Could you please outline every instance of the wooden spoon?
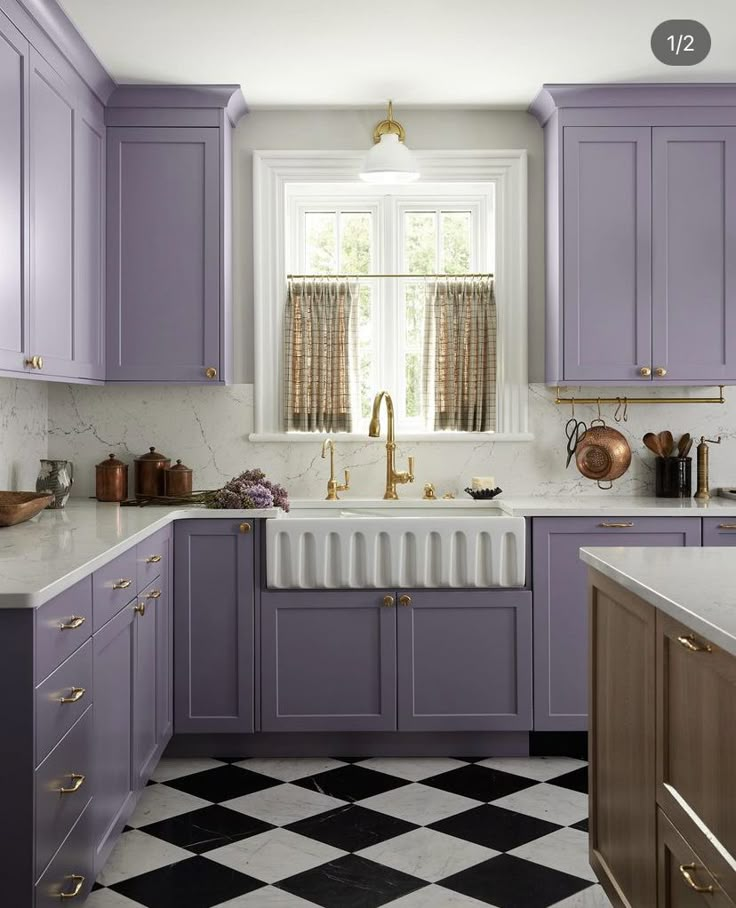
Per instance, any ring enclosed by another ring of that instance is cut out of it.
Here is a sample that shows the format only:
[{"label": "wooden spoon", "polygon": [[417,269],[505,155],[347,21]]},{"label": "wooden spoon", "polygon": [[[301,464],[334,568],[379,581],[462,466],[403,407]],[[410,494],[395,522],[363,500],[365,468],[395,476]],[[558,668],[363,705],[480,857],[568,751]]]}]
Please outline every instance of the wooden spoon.
[{"label": "wooden spoon", "polygon": [[674,446],[674,440],[672,434],[669,430],[661,431],[658,436],[663,457],[667,457],[671,456]]},{"label": "wooden spoon", "polygon": [[690,438],[685,445],[683,450],[680,456],[683,457],[688,457],[689,454],[693,445],[693,440],[694,439]]},{"label": "wooden spoon", "polygon": [[643,437],[643,442],[648,449],[658,457],[662,457],[663,456],[661,447],[659,437],[652,432],[648,432]]},{"label": "wooden spoon", "polygon": [[691,437],[689,433],[684,433],[681,437],[678,443],[678,454],[681,458],[686,456],[685,451],[688,445],[691,441]]}]

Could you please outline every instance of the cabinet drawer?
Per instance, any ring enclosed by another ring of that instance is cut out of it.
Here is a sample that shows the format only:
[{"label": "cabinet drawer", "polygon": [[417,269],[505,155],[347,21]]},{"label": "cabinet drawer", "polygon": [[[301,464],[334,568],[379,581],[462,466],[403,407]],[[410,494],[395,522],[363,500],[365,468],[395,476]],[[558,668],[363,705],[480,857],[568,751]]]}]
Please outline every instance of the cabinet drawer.
[{"label": "cabinet drawer", "polygon": [[703,546],[736,546],[736,517],[729,518],[705,518],[703,521]]},{"label": "cabinet drawer", "polygon": [[42,873],[54,853],[67,835],[89,800],[93,784],[91,771],[93,731],[93,710],[88,706],[86,712],[35,771],[36,813],[36,878]]},{"label": "cabinet drawer", "polygon": [[92,644],[90,639],[72,656],[65,662],[36,689],[36,764],[39,764],[81,716],[92,702],[93,665],[92,656]]},{"label": "cabinet drawer", "polygon": [[159,576],[168,571],[170,530],[167,526],[136,546],[137,574],[138,589],[141,590]]},{"label": "cabinet drawer", "polygon": [[[84,902],[94,882],[91,811],[88,805],[79,818],[36,886],[35,908],[58,908],[63,904],[75,905]],[[78,888],[79,892],[75,897],[69,898]],[[64,899],[62,894],[66,894],[68,898]]]},{"label": "cabinet drawer", "polygon": [[712,908],[734,908],[734,903],[729,896],[734,894],[734,880],[736,876],[732,869],[724,879],[714,869],[707,858],[702,860],[660,809],[658,811],[658,907],[663,908],[698,908],[708,906]]},{"label": "cabinet drawer", "polygon": [[122,608],[135,597],[137,590],[136,561],[136,548],[131,548],[106,565],[95,572],[93,576],[93,628],[95,632],[100,628]]},{"label": "cabinet drawer", "polygon": [[88,639],[92,631],[92,585],[91,578],[87,577],[38,609],[36,613],[36,682],[41,681],[66,659]]}]

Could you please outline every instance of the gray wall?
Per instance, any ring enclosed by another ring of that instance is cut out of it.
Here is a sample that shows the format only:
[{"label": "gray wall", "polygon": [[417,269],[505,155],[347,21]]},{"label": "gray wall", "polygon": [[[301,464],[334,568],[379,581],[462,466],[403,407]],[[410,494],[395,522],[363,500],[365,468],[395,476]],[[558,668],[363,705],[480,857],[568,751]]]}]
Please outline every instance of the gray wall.
[{"label": "gray wall", "polygon": [[[372,110],[257,110],[246,116],[235,130],[233,150],[234,184],[234,382],[253,383],[253,279],[252,154],[254,150],[288,150],[369,149],[374,125],[385,115],[382,111]],[[529,170],[529,346],[530,382],[542,382],[544,378],[544,319],[543,132],[534,119],[523,111],[448,110],[423,109],[405,110],[398,108],[394,114],[406,128],[408,146],[415,149],[527,149]]]}]

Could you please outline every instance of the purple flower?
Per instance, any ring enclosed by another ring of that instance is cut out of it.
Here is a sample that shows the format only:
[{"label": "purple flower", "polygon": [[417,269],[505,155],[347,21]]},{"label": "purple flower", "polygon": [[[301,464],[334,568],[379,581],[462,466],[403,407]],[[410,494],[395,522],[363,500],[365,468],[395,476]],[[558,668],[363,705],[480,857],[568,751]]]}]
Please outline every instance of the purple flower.
[{"label": "purple flower", "polygon": [[274,499],[272,492],[264,485],[260,483],[253,483],[248,486],[247,497],[251,499],[255,508],[269,508],[273,507]]},{"label": "purple flower", "polygon": [[283,487],[268,480],[262,470],[255,468],[246,471],[228,481],[223,487],[214,494],[214,506],[219,508],[240,509],[280,507],[285,511],[289,510],[288,492]]}]

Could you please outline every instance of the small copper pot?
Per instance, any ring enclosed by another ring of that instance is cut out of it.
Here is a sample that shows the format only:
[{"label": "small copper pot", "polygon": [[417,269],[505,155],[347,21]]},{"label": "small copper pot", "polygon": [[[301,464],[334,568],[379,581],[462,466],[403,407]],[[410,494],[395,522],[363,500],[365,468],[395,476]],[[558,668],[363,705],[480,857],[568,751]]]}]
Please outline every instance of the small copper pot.
[{"label": "small copper pot", "polygon": [[128,465],[118,459],[111,453],[108,459],[96,465],[96,500],[107,502],[119,502],[125,500],[128,495]]},{"label": "small copper pot", "polygon": [[622,476],[630,466],[632,455],[628,441],[620,431],[604,425],[593,425],[584,433],[576,449],[575,456],[578,469],[584,477],[598,481],[599,487],[601,482],[610,482]]},{"label": "small copper pot", "polygon": [[136,498],[156,497],[164,495],[164,472],[170,465],[171,461],[151,446],[148,453],[135,458],[135,492]]},{"label": "small copper pot", "polygon": [[192,494],[192,479],[193,471],[182,463],[179,458],[174,466],[164,470],[165,484],[165,495],[168,497],[184,497]]}]

